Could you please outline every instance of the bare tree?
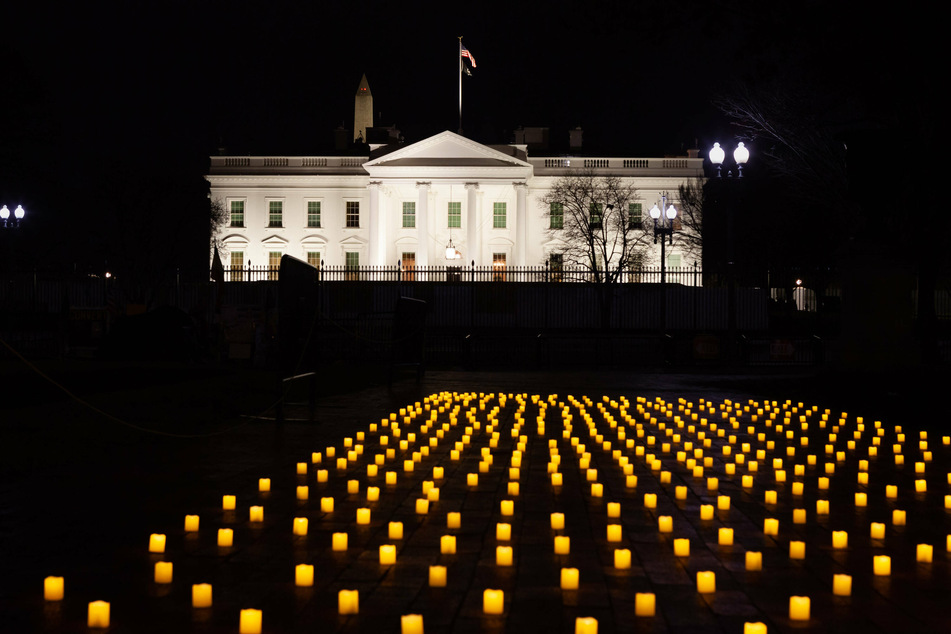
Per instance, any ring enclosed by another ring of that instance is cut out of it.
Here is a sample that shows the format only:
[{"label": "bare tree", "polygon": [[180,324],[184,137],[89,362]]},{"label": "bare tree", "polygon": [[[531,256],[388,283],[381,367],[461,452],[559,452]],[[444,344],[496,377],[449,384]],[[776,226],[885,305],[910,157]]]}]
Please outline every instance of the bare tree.
[{"label": "bare tree", "polygon": [[222,233],[229,221],[230,213],[226,206],[224,201],[219,198],[213,199],[209,198],[209,248],[212,252],[216,247],[222,251],[223,245],[221,238]]},{"label": "bare tree", "polygon": [[703,247],[703,227],[704,185],[705,179],[699,177],[681,184],[678,189],[680,208],[679,213],[681,228],[677,235],[683,253],[686,258],[696,261],[702,259]]},{"label": "bare tree", "polygon": [[636,189],[616,176],[599,176],[589,169],[561,177],[555,181],[540,201],[549,220],[548,236],[562,245],[560,255],[567,270],[579,271],[585,279],[599,283],[611,284],[620,281],[626,272],[642,260],[650,240],[641,225],[642,219],[631,215],[632,204],[639,200]]}]

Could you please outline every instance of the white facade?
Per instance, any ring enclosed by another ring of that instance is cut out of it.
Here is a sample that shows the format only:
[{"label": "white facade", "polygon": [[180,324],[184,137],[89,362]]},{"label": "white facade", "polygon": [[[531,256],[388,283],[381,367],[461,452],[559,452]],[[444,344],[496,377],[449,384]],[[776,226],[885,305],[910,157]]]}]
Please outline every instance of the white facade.
[{"label": "white facade", "polygon": [[[702,158],[664,158],[528,157],[525,145],[486,146],[447,131],[390,152],[375,147],[370,156],[280,157],[211,157],[209,180],[212,199],[220,199],[232,213],[232,222],[222,230],[224,266],[273,265],[284,254],[328,265],[393,266],[410,260],[418,267],[469,264],[488,266],[502,258],[507,266],[542,266],[560,246],[550,235],[548,210],[538,203],[554,180],[580,168],[594,169],[596,173],[620,176],[636,188],[649,226],[646,214],[665,191],[675,199],[680,184],[702,175]],[[668,265],[681,265],[677,240],[667,248]],[[461,254],[461,260],[447,261],[444,254],[450,239]],[[660,246],[647,264],[659,264]]]}]

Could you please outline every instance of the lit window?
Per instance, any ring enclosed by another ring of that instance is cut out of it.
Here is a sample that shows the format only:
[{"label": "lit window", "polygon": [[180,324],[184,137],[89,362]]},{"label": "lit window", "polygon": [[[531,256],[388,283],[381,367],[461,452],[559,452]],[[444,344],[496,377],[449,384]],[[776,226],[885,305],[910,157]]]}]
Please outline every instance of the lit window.
[{"label": "lit window", "polygon": [[493,204],[493,228],[499,228],[504,229],[507,225],[507,206],[505,202],[497,202]]},{"label": "lit window", "polygon": [[268,253],[268,280],[277,280],[281,262],[282,252],[276,251],[272,251]]},{"label": "lit window", "polygon": [[307,251],[306,254],[306,260],[308,264],[316,268],[320,268],[321,260],[320,256],[320,252],[314,251]]},{"label": "lit window", "polygon": [[448,202],[448,228],[461,228],[461,202]]},{"label": "lit window", "polygon": [[589,208],[590,212],[590,229],[598,229],[602,228],[603,207],[601,203],[591,203]]},{"label": "lit window", "polygon": [[230,227],[244,227],[244,221],[245,201],[231,201],[230,206]]},{"label": "lit window", "polygon": [[243,279],[244,257],[244,251],[230,251],[230,277],[231,281],[239,281]]},{"label": "lit window", "polygon": [[415,228],[416,224],[415,202],[402,202],[402,228]]},{"label": "lit window", "polygon": [[628,213],[629,229],[641,229],[643,225],[643,212],[641,203],[629,203],[628,208]]},{"label": "lit window", "polygon": [[412,281],[415,279],[415,273],[416,261],[415,252],[403,252],[401,255],[401,265],[403,272],[403,280]]},{"label": "lit window", "polygon": [[346,227],[351,228],[359,228],[360,224],[360,208],[359,201],[346,201]]},{"label": "lit window", "polygon": [[359,252],[345,252],[345,280],[358,280],[359,258]]},{"label": "lit window", "polygon": [[552,281],[563,281],[563,254],[559,253],[551,253],[549,261]]},{"label": "lit window", "polygon": [[282,227],[283,205],[283,201],[269,201],[269,227]]},{"label": "lit window", "polygon": [[493,281],[505,281],[506,261],[507,258],[505,253],[493,253],[492,263],[493,261],[493,272],[492,277]]},{"label": "lit window", "polygon": [[307,227],[312,228],[317,228],[321,227],[321,201],[307,201]]},{"label": "lit window", "polygon": [[562,203],[551,203],[550,208],[550,229],[564,229],[564,209]]}]

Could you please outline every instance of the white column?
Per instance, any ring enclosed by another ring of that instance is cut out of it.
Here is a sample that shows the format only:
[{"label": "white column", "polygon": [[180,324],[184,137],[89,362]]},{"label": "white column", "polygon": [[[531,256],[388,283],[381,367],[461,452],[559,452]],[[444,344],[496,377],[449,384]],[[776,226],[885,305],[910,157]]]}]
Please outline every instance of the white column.
[{"label": "white column", "polygon": [[478,183],[466,183],[465,187],[467,191],[466,228],[466,242],[467,244],[463,259],[467,265],[474,260],[478,266],[480,264],[481,246],[479,239],[479,224],[481,220],[481,214],[479,213],[477,196],[479,187]]},{"label": "white column", "polygon": [[417,239],[418,243],[416,255],[416,263],[418,267],[430,267],[429,254],[430,247],[429,230],[428,207],[431,182],[417,182],[418,195],[418,199],[416,211],[416,221]]},{"label": "white column", "polygon": [[383,217],[380,213],[380,182],[372,181],[368,184],[369,196],[369,213],[368,222],[369,226],[368,265],[373,266],[383,265],[386,251],[385,246],[385,228],[382,224]]},{"label": "white column", "polygon": [[515,256],[514,261],[515,266],[522,267],[526,266],[527,252],[527,184],[523,182],[515,182],[514,186],[516,190],[516,211]]}]

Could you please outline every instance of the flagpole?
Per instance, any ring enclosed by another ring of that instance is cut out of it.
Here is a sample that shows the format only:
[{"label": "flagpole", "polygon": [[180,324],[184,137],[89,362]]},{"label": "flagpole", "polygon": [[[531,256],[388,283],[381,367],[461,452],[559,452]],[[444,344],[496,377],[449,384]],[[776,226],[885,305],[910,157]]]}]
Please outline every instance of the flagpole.
[{"label": "flagpole", "polygon": [[462,121],[462,75],[463,71],[462,52],[462,36],[458,36],[459,44],[459,48],[457,57],[459,66],[458,71],[458,80],[459,84],[458,88],[459,92],[459,119],[458,132],[461,136],[463,134]]}]

